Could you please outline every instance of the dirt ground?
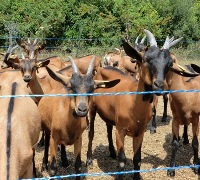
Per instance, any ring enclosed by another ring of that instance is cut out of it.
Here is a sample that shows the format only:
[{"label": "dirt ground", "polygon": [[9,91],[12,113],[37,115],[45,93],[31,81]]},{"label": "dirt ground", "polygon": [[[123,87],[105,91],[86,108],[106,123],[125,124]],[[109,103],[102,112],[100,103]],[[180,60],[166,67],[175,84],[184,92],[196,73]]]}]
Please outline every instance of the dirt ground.
[{"label": "dirt ground", "polygon": [[[157,134],[150,134],[150,131],[148,129],[145,133],[142,149],[142,159],[141,170],[148,170],[156,168],[164,168],[169,166],[169,162],[171,151],[171,122],[172,118],[171,111],[168,104],[168,121],[162,124],[161,119],[163,111],[163,102],[162,97],[159,97],[159,102],[157,110]],[[105,123],[97,116],[95,123],[95,134],[93,142],[93,168],[87,169],[85,164],[86,160],[87,146],[87,130],[84,131],[83,136],[82,161],[83,173],[102,173],[118,171],[117,166],[117,160],[111,159],[109,155],[107,136]],[[141,179],[148,180],[160,180],[164,179],[167,180],[171,179],[178,180],[189,180],[200,179],[197,175],[195,175],[192,169],[186,169],[182,169],[176,170],[176,176],[173,178],[167,177],[167,170],[162,170],[154,172],[145,172],[141,173]],[[185,166],[192,165],[193,159],[193,151],[191,145],[192,136],[191,131],[191,124],[189,127],[189,135],[190,145],[181,145],[177,154],[177,166]],[[73,146],[67,146],[67,155],[71,164],[67,169],[59,167],[58,170],[57,175],[64,175],[71,174],[75,173],[74,169],[74,165]],[[125,140],[125,151],[127,159],[126,170],[132,170],[132,160],[133,156],[132,145],[132,138],[127,136]],[[44,148],[36,148],[36,163],[37,173],[38,177],[49,177],[48,172],[41,172],[42,159],[43,155]],[[94,180],[99,180],[97,179],[105,180],[109,180],[114,179],[114,176],[89,176],[81,179]],[[132,175],[128,174],[123,178],[127,180],[131,179]],[[114,141],[115,143],[115,128],[113,132]],[[180,135],[182,135],[182,131],[183,127],[181,127]],[[60,160],[58,157],[58,163]],[[115,148],[116,146],[114,142]]]}]

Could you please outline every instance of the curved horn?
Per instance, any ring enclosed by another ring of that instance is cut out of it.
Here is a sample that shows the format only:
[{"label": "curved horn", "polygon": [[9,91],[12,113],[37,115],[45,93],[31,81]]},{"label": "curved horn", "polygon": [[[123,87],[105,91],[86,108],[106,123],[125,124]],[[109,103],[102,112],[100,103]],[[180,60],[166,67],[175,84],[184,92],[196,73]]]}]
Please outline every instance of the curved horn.
[{"label": "curved horn", "polygon": [[87,75],[92,74],[94,67],[94,63],[96,56],[93,56],[91,61],[90,62],[89,67],[88,65]]},{"label": "curved horn", "polygon": [[22,59],[25,60],[25,57],[23,53],[22,54]]},{"label": "curved horn", "polygon": [[36,38],[33,43],[33,45],[36,45],[37,41],[37,38]]},{"label": "curved horn", "polygon": [[143,44],[144,44],[145,38],[146,40],[146,34],[142,39],[140,43]]},{"label": "curved horn", "polygon": [[157,43],[155,38],[153,34],[149,31],[145,29],[144,30],[144,31],[148,38],[150,45],[151,46],[156,46],[157,48]]},{"label": "curved horn", "polygon": [[17,47],[18,49],[18,45],[14,46],[11,50],[12,53]]},{"label": "curved horn", "polygon": [[72,67],[72,69],[73,73],[78,73],[78,69],[73,58],[70,56],[68,56],[69,59],[71,63]]},{"label": "curved horn", "polygon": [[174,46],[175,45],[183,39],[183,37],[182,37],[180,38],[179,38],[171,42],[170,43],[170,47]]},{"label": "curved horn", "polygon": [[135,41],[135,45],[136,43],[138,46],[138,41],[139,37],[138,35]]}]

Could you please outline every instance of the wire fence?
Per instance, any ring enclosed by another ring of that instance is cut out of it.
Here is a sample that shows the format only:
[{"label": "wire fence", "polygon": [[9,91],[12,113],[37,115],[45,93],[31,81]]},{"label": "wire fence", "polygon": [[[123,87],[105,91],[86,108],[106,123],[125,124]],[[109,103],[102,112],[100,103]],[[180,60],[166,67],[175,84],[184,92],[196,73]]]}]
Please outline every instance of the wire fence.
[{"label": "wire fence", "polygon": [[[58,179],[70,178],[79,177],[89,177],[89,176],[93,177],[102,176],[119,175],[124,174],[124,175],[138,173],[144,173],[160,171],[174,170],[187,169],[192,169],[196,168],[196,169],[200,167],[200,165],[189,165],[187,166],[166,167],[162,167],[149,169],[137,170],[125,171],[117,172],[113,172],[97,173],[99,172],[93,173],[87,173],[77,174],[59,175],[51,177],[33,178],[29,179],[32,180],[39,180]],[[106,96],[132,95],[141,94],[139,95],[146,94],[153,94],[158,93],[162,94],[177,93],[187,93],[185,92],[195,93],[200,92],[199,88],[194,90],[190,89],[191,90],[177,90],[161,91],[157,91],[137,92],[121,92],[103,93],[99,93],[79,94],[45,94],[41,95],[37,94],[33,95],[8,95],[0,96],[0,98],[9,98],[13,97],[17,98],[28,97],[46,97],[65,96],[70,96],[68,97],[75,96]]]},{"label": "wire fence", "polygon": [[[44,97],[65,96],[114,96],[124,95],[149,94],[153,94],[158,93],[162,94],[177,93],[187,93],[185,92],[195,93],[200,92],[200,90],[196,89],[192,89],[188,90],[177,90],[161,91],[157,91],[137,92],[122,92],[104,93],[100,93],[80,94],[45,94],[41,95],[37,94],[31,95],[17,95],[11,96],[13,95],[8,95],[0,96],[0,98],[9,98],[13,97],[17,98],[28,97]],[[79,176],[82,177],[94,176],[92,177],[99,176],[119,175],[122,174],[133,174],[137,172],[144,173],[144,172],[165,171],[175,169],[175,170],[184,169],[195,168],[199,168],[199,165],[190,165],[186,166],[168,167],[166,167],[149,169],[145,169],[138,171],[127,171],[119,172],[91,173],[75,174],[71,174],[59,176],[38,178],[32,178],[36,180],[56,179],[71,178]],[[40,40],[57,41],[61,41],[59,40],[66,41],[73,41],[77,43],[79,41],[85,42],[86,41],[94,41],[98,39],[96,39],[90,40],[92,39],[74,39],[54,38],[45,38],[47,39],[42,39]],[[187,52],[187,57],[190,56],[191,52],[193,53],[193,57],[195,53],[195,57],[200,55],[200,51],[197,47],[200,45],[198,44],[198,46],[192,46]],[[65,46],[47,46],[46,49],[49,50],[59,50],[67,54],[65,54],[66,56],[68,53],[65,48],[67,47]],[[71,52],[76,56],[78,55],[78,51],[83,51],[87,48],[80,47],[82,46],[78,46]],[[102,48],[104,47],[93,47],[93,50],[98,51],[104,51],[102,52],[108,51],[108,47]],[[41,57],[48,56],[49,52],[41,54],[40,55]],[[9,47],[5,45],[6,46],[0,46],[0,48],[5,49]],[[8,38],[6,37],[0,37],[0,39],[3,38]],[[191,42],[193,43],[199,43],[197,42]],[[181,50],[179,52],[183,53]],[[115,47],[110,47],[113,48]]]},{"label": "wire fence", "polygon": [[[36,38],[39,40],[37,41],[46,42],[46,45],[45,50],[41,51],[39,55],[40,58],[46,57],[51,53],[55,54],[56,55],[61,54],[65,56],[70,55],[74,57],[79,57],[84,56],[90,54],[95,54],[101,56],[103,56],[106,52],[113,51],[115,47],[119,48],[121,43],[121,38],[117,39],[101,38],[88,39],[84,38]],[[175,47],[175,52],[181,55],[180,59],[191,59],[191,60],[195,59],[195,60],[199,58],[200,54],[200,45],[199,41],[192,41],[182,40],[179,47],[179,45]],[[0,48],[4,51],[8,48],[8,37],[0,36],[0,41],[4,40],[4,44],[1,44]],[[163,44],[165,40],[159,40],[158,38],[157,42],[161,44]],[[15,43],[16,38],[20,38],[16,36],[12,38],[14,43]],[[31,38],[29,39],[33,40],[35,39]],[[26,39],[28,38],[24,38],[22,39]],[[186,45],[187,43],[187,47],[185,47]],[[134,42],[134,40],[131,41]]]}]

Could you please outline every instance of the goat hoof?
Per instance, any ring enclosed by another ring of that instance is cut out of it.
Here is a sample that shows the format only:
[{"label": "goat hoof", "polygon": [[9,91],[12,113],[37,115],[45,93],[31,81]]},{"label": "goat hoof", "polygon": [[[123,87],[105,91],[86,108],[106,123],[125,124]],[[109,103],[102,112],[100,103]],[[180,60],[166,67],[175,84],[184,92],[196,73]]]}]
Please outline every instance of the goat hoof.
[{"label": "goat hoof", "polygon": [[37,145],[37,147],[41,148],[44,147],[44,141],[40,141]]},{"label": "goat hoof", "polygon": [[63,162],[62,160],[62,167],[66,168],[69,167],[69,163],[65,161]]},{"label": "goat hoof", "polygon": [[161,122],[167,122],[167,117],[162,117]]},{"label": "goat hoof", "polygon": [[[195,174],[196,174],[200,175],[200,168],[196,167],[198,168],[192,168]],[[195,164],[194,163],[194,165],[195,165]]]},{"label": "goat hoof", "polygon": [[189,140],[184,140],[183,143],[185,145],[189,144]]},{"label": "goat hoof", "polygon": [[55,176],[56,174],[56,170],[54,169],[50,169],[49,173],[51,177],[52,176]]},{"label": "goat hoof", "polygon": [[117,159],[116,153],[110,153],[110,157],[113,159]]},{"label": "goat hoof", "polygon": [[168,170],[167,173],[168,176],[173,177],[175,176],[175,170]]},{"label": "goat hoof", "polygon": [[41,171],[45,171],[48,170],[48,164],[47,163],[43,163],[42,166]]},{"label": "goat hoof", "polygon": [[92,159],[87,159],[86,164],[87,167],[92,167],[93,166],[93,162]]},{"label": "goat hoof", "polygon": [[155,128],[154,130],[152,130],[154,129],[150,130],[150,134],[155,134],[156,132]]},{"label": "goat hoof", "polygon": [[134,180],[140,180],[141,178],[140,179],[140,174],[139,173],[135,173],[133,177]]}]

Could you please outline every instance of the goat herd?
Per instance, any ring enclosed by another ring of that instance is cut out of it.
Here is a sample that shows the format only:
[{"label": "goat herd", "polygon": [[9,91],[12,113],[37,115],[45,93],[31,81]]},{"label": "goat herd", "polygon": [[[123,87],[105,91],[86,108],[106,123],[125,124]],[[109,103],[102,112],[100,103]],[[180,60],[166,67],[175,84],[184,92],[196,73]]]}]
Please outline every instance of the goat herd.
[{"label": "goat herd", "polygon": [[[155,121],[156,109],[159,94],[165,99],[165,106],[162,120],[166,121],[166,109],[167,99],[169,95],[171,109],[173,118],[172,125],[172,147],[171,158],[169,166],[172,167],[176,166],[176,156],[179,145],[179,126],[184,124],[184,144],[189,143],[188,139],[187,128],[191,122],[193,135],[192,144],[195,165],[200,165],[198,154],[199,111],[200,93],[177,93],[163,94],[161,90],[200,89],[199,67],[193,63],[188,70],[180,66],[174,54],[169,51],[170,47],[176,45],[182,38],[176,39],[167,37],[162,48],[158,47],[154,36],[149,30],[143,30],[149,41],[149,47],[144,46],[144,37],[139,44],[137,38],[133,46],[124,40],[122,40],[123,51],[119,49],[119,53],[107,53],[102,62],[100,57],[90,55],[76,59],[69,57],[69,62],[64,62],[60,57],[56,56],[38,60],[38,52],[44,48],[44,45],[38,45],[36,39],[34,42],[17,40],[18,45],[26,51],[26,56],[19,57],[12,52],[18,47],[13,47],[11,42],[6,53],[3,54],[3,60],[0,72],[0,96],[10,96],[6,98],[0,97],[1,106],[0,117],[0,142],[2,146],[0,149],[0,179],[5,179],[10,180],[21,178],[31,178],[36,177],[36,170],[34,158],[35,154],[35,147],[38,143],[41,130],[43,134],[40,144],[44,141],[44,154],[42,164],[42,171],[48,170],[51,176],[55,176],[59,165],[57,162],[58,145],[61,144],[61,160],[63,168],[69,165],[65,147],[68,145],[74,145],[75,167],[75,171],[77,174],[81,173],[81,160],[82,134],[87,127],[89,128],[88,141],[88,147],[86,165],[91,167],[93,163],[92,152],[92,143],[94,136],[94,124],[96,112],[106,124],[108,141],[109,145],[110,157],[118,159],[118,171],[125,171],[126,160],[124,142],[126,135],[131,136],[133,144],[133,170],[138,170],[133,175],[133,179],[140,179],[141,153],[143,139],[147,125],[153,116],[153,127],[152,132],[156,131]],[[148,91],[156,91],[156,94],[140,94],[132,95],[128,94],[117,96],[96,96],[74,95],[76,94],[99,93],[126,92],[145,92]],[[117,150],[115,151],[112,134],[113,126],[115,126],[116,144]],[[44,94],[73,94],[70,96],[36,96]],[[167,176],[175,176],[175,170],[171,169],[167,171]],[[32,95],[24,98],[18,97],[14,95]],[[124,174],[120,174],[115,178],[123,179]],[[195,173],[200,173],[200,168],[196,168]],[[122,55],[124,50],[127,56]],[[80,179],[79,175],[75,179]]]}]

